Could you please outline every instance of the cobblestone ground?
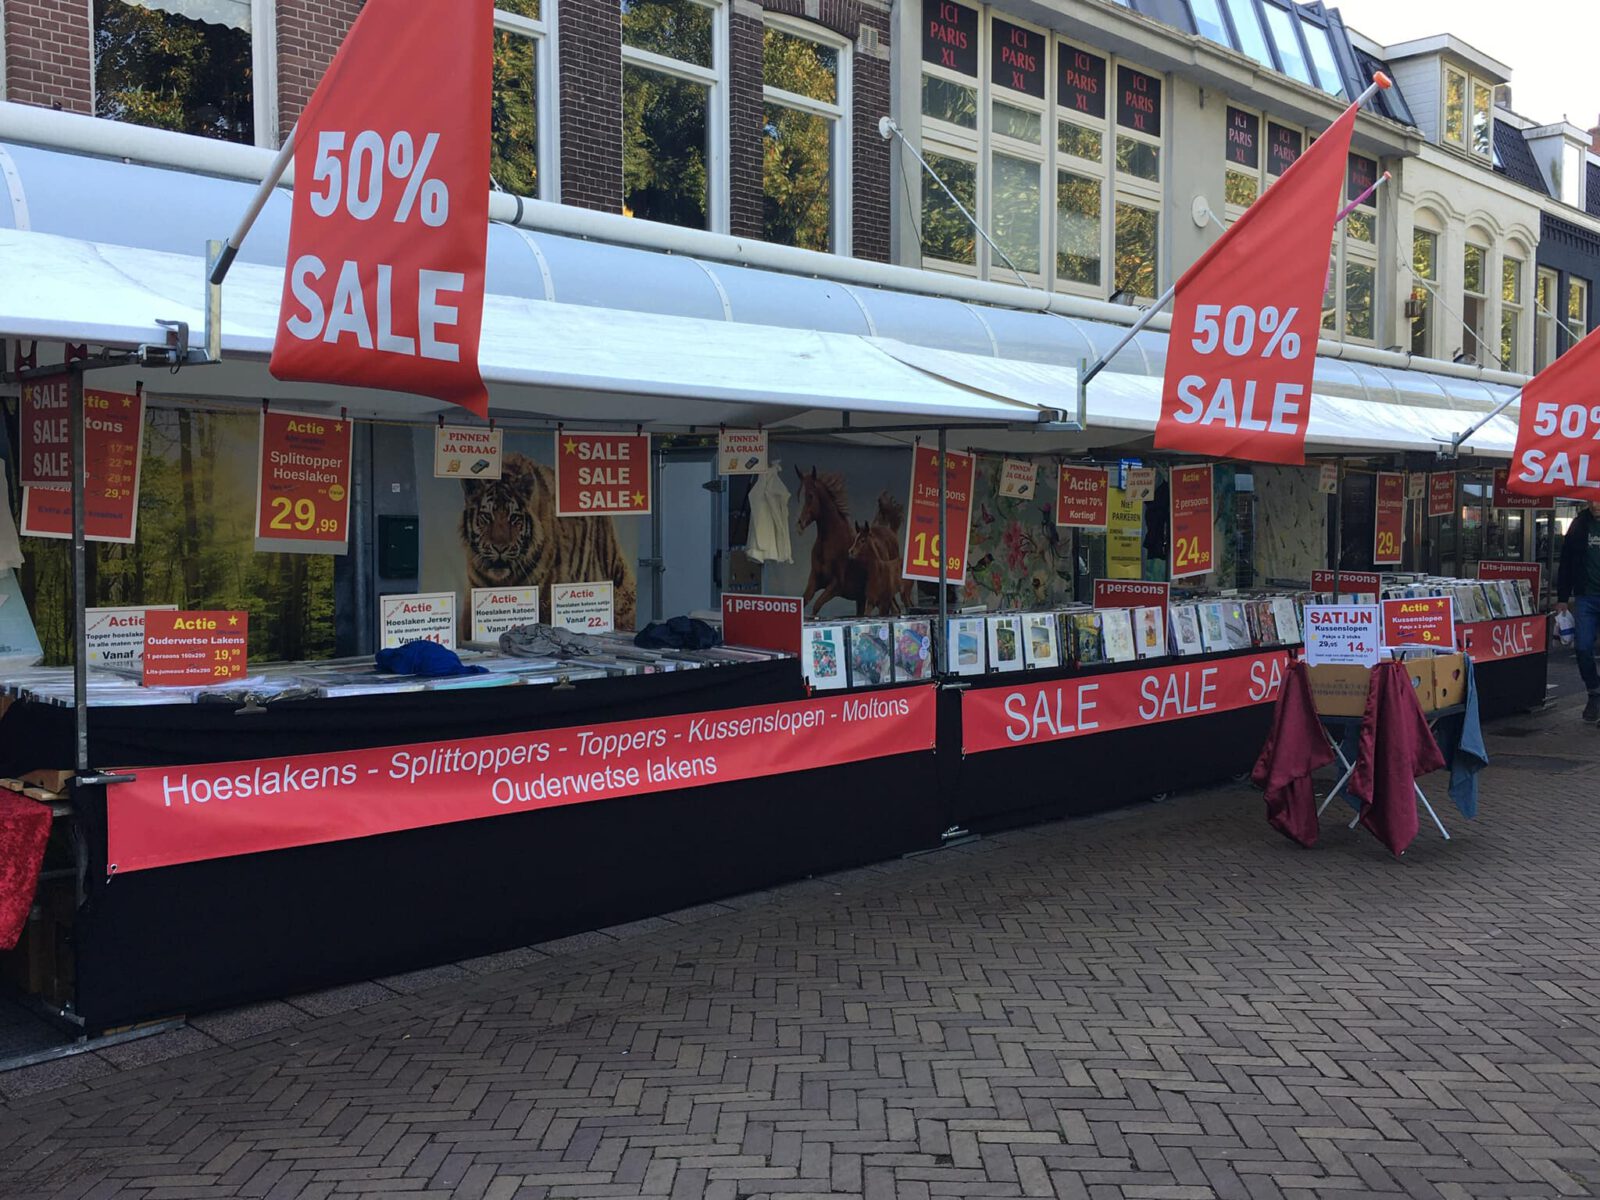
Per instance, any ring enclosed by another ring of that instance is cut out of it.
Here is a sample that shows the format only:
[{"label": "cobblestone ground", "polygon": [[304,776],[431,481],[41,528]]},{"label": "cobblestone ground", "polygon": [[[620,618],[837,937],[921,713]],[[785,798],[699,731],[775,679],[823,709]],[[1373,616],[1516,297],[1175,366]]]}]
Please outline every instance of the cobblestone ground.
[{"label": "cobblestone ground", "polygon": [[0,1196],[316,1198],[344,1194],[479,1197],[963,1197],[1250,1198],[1590,1196],[1600,1187],[1600,733],[1581,727],[1569,700],[1552,711],[1496,725],[1479,823],[1453,819],[1449,844],[1427,828],[1403,862],[1330,820],[1320,849],[1305,853],[1268,829],[1256,794],[1232,787],[1095,820],[1042,827],[510,955],[195,1021],[191,1028],[94,1056],[0,1076]]}]

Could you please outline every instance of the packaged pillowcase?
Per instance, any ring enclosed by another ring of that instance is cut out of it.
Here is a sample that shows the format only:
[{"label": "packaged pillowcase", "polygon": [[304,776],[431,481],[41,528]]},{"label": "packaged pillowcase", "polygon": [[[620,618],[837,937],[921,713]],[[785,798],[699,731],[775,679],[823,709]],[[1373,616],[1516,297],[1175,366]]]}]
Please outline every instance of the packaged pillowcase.
[{"label": "packaged pillowcase", "polygon": [[849,626],[850,683],[852,687],[875,687],[890,683],[893,679],[892,625],[886,622],[856,624]]},{"label": "packaged pillowcase", "polygon": [[1022,622],[1020,617],[1013,615],[1000,615],[987,617],[988,646],[990,671],[1009,672],[1020,670],[1024,667]]},{"label": "packaged pillowcase", "polygon": [[1133,610],[1137,654],[1140,659],[1164,657],[1169,653],[1168,635],[1166,627],[1166,611],[1158,607],[1143,607]]},{"label": "packaged pillowcase", "polygon": [[1204,645],[1201,634],[1200,611],[1198,605],[1183,605],[1172,608],[1172,639],[1178,654],[1184,656],[1197,656],[1204,653]]},{"label": "packaged pillowcase", "polygon": [[1055,616],[1051,613],[1030,613],[1024,617],[1024,657],[1026,665],[1031,668],[1052,668],[1060,665]]},{"label": "packaged pillowcase", "polygon": [[844,627],[836,625],[812,625],[806,627],[802,651],[802,665],[805,678],[817,690],[843,689],[847,684],[847,658],[844,643]]},{"label": "packaged pillowcase", "polygon": [[1136,661],[1137,655],[1131,611],[1125,609],[1101,610],[1101,628],[1107,662],[1122,663]]},{"label": "packaged pillowcase", "polygon": [[986,643],[986,620],[982,617],[949,618],[948,624],[949,670],[958,675],[976,675],[985,673],[987,669]]},{"label": "packaged pillowcase", "polygon": [[1100,614],[1095,612],[1080,612],[1072,614],[1076,660],[1083,665],[1097,665],[1107,661],[1102,638],[1102,628]]},{"label": "packaged pillowcase", "polygon": [[894,678],[898,681],[911,681],[928,679],[933,676],[931,622],[923,620],[895,621],[893,628],[893,638]]}]

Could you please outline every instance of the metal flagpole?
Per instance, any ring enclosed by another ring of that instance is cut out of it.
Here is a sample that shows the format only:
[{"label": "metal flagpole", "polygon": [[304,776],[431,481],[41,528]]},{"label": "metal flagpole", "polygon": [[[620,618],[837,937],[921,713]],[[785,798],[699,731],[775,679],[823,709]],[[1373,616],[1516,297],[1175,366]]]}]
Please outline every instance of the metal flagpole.
[{"label": "metal flagpole", "polygon": [[947,430],[941,426],[938,431],[937,451],[939,458],[939,531],[938,535],[939,581],[938,611],[939,615],[939,636],[935,642],[939,649],[937,666],[939,675],[947,674],[949,665],[948,646],[948,636],[947,513]]},{"label": "metal flagpole", "polygon": [[226,277],[243,243],[272,193],[284,175],[296,149],[297,127],[289,133],[235,231],[221,247],[210,267],[208,282],[219,287]]},{"label": "metal flagpole", "polygon": [[[1139,318],[1109,351],[1093,363],[1082,368],[1079,375],[1080,412],[1086,403],[1084,394],[1089,383],[1141,332],[1147,327],[1157,314],[1170,304],[1176,294],[1177,282],[1166,289],[1149,308],[1145,309]],[[1356,100],[1354,106],[1360,109],[1379,92],[1393,86],[1388,76],[1379,72],[1368,87]],[[1355,202],[1344,209],[1335,220],[1334,225],[1373,193],[1382,182],[1390,176],[1386,172],[1384,177]]]},{"label": "metal flagpole", "polygon": [[[1454,458],[1458,457],[1462,446],[1469,438],[1522,399],[1524,392],[1519,388],[1515,393],[1500,403],[1486,415],[1461,433],[1451,436],[1449,453],[1441,451],[1441,456]],[[1442,438],[1434,439],[1443,442]]]}]

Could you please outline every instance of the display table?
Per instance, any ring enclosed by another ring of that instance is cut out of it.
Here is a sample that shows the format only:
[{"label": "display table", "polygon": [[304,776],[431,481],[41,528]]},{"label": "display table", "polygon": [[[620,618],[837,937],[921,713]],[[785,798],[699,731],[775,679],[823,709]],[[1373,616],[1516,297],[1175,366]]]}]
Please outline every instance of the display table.
[{"label": "display table", "polygon": [[1542,615],[1457,626],[1461,647],[1474,661],[1481,719],[1487,720],[1529,711],[1543,705],[1547,701],[1549,669],[1550,616]]},{"label": "display table", "polygon": [[[389,974],[615,924],[829,870],[889,858],[939,841],[931,684],[871,693],[880,702],[916,695],[926,700],[926,751],[531,810],[487,810],[485,817],[109,875],[107,809],[129,785],[80,789],[73,799],[90,854],[86,899],[75,920],[77,1009],[91,1031]],[[262,712],[198,705],[92,709],[91,742],[95,762],[106,766],[235,763],[533,732],[768,706],[805,707],[808,703],[793,660],[577,684],[573,689],[519,688],[275,703]],[[12,706],[0,724],[0,772],[15,773],[48,761],[71,761],[72,712],[25,702]],[[203,819],[245,802],[212,797],[204,809],[171,809],[173,819]]]}]

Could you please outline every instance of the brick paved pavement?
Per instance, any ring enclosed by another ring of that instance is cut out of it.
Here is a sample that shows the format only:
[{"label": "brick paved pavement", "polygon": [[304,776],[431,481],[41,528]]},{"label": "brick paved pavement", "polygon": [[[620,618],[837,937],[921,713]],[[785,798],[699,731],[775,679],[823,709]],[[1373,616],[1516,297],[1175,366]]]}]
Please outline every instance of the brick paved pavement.
[{"label": "brick paved pavement", "polygon": [[1481,822],[1454,820],[1451,844],[1426,831],[1402,864],[1366,836],[1326,823],[1323,847],[1304,853],[1266,828],[1259,797],[1235,787],[1091,821],[1048,826],[460,967],[225,1016],[104,1057],[0,1077],[0,1195],[103,1198],[402,1196],[512,1197],[868,1197],[1314,1198],[1383,1194],[1450,1198],[1590,1196],[1600,1187],[1600,734],[1580,728],[1570,704],[1496,727]]}]

